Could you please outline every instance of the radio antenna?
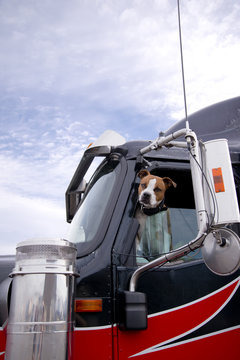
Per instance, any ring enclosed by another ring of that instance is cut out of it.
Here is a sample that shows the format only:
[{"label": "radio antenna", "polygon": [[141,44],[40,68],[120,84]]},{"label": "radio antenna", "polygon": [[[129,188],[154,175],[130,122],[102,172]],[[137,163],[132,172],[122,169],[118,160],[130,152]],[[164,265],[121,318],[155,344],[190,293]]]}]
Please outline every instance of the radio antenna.
[{"label": "radio antenna", "polygon": [[185,86],[184,66],[183,57],[182,37],[181,32],[181,24],[180,7],[180,0],[177,0],[178,10],[178,17],[179,35],[180,48],[181,60],[182,80],[183,86],[184,103],[185,111],[185,116],[186,130],[188,131],[189,129],[189,125],[187,109],[186,93]]}]

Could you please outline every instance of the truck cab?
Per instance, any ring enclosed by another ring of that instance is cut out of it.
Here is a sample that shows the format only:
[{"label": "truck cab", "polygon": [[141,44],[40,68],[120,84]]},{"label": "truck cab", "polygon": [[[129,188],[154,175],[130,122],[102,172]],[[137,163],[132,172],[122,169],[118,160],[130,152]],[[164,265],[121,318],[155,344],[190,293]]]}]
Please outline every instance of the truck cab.
[{"label": "truck cab", "polygon": [[[174,180],[178,187],[167,190],[165,199],[168,221],[166,230],[171,240],[171,249],[172,253],[194,239],[198,229],[188,149],[168,147],[150,151],[142,157],[139,151],[150,143],[142,141],[135,141],[112,146],[93,146],[86,151],[66,193],[67,217],[71,223],[70,240],[76,244],[78,251],[77,265],[80,275],[76,285],[74,347],[82,342],[96,344],[86,348],[85,358],[106,358],[126,359],[133,357],[141,359],[159,359],[165,356],[188,359],[193,353],[196,358],[208,357],[214,347],[215,357],[224,358],[227,354],[236,359],[240,354],[235,341],[240,336],[239,329],[240,320],[237,309],[239,302],[239,270],[222,276],[210,270],[202,259],[201,247],[164,264],[145,272],[139,279],[135,291],[146,296],[147,325],[145,329],[126,326],[126,315],[122,307],[134,308],[130,315],[137,324],[137,317],[142,315],[136,309],[146,304],[136,304],[134,298],[124,305],[125,297],[124,292],[128,290],[132,274],[140,267],[161,256],[163,251],[153,239],[139,251],[136,240],[139,224],[136,215],[138,203],[139,170],[146,167],[152,174],[162,177],[167,176]],[[239,203],[239,140],[240,122],[236,118],[236,106],[239,102],[239,98],[203,110],[190,117],[190,124],[202,141],[224,137],[228,139],[238,199]],[[88,163],[100,156],[104,158],[90,180],[82,197],[80,192]],[[239,223],[227,224],[227,228],[240,235]],[[180,122],[166,132],[165,136],[182,128],[184,122]],[[96,302],[100,307],[91,307]]]},{"label": "truck cab", "polygon": [[[72,179],[66,192],[66,211],[67,221],[71,223],[68,241],[76,247],[76,271],[79,275],[75,280],[71,313],[74,323],[69,339],[70,345],[65,359],[113,359],[124,360],[132,358],[141,359],[189,359],[193,357],[198,359],[215,357],[219,359],[239,359],[240,321],[239,307],[240,299],[239,283],[240,277],[239,265],[240,257],[239,245],[240,227],[239,222],[228,223],[221,227],[215,225],[214,232],[222,232],[222,238],[227,238],[227,245],[222,243],[220,255],[214,257],[213,263],[206,261],[206,253],[203,258],[204,240],[193,246],[192,240],[198,236],[199,223],[188,147],[160,146],[144,153],[140,151],[152,144],[148,141],[133,141],[127,142],[119,135],[113,132],[107,132],[86,150]],[[204,143],[213,139],[227,139],[235,185],[236,198],[239,205],[240,197],[240,120],[239,113],[240,97],[211,106],[196,113],[189,117],[190,127]],[[141,169],[147,169],[152,175],[171,178],[178,186],[167,189],[165,199],[166,210],[161,225],[163,240],[163,245],[153,236],[144,240],[140,248],[137,239],[140,224],[136,214],[139,209],[138,190],[140,179],[137,175]],[[166,137],[176,133],[185,125],[181,120],[161,136]],[[6,331],[7,312],[2,310],[0,336]],[[211,236],[213,220],[208,213],[208,230]],[[143,270],[131,288],[134,276],[139,270]],[[237,248],[235,260],[234,256],[231,243]],[[2,345],[0,349],[0,359],[5,350]],[[231,267],[225,269],[225,263]],[[236,265],[230,266],[235,261]],[[180,140],[185,141],[184,136]]]}]

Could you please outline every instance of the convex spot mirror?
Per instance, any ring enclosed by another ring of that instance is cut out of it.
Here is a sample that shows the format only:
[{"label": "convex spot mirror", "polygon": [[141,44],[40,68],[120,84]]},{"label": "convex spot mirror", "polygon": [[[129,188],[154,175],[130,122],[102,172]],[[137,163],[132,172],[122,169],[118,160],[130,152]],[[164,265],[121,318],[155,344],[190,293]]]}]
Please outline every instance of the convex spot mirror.
[{"label": "convex spot mirror", "polygon": [[206,265],[212,272],[219,275],[226,276],[232,274],[239,269],[240,265],[240,240],[237,234],[231,230],[226,228],[216,229],[209,233],[206,237],[203,244],[202,251],[202,255]]}]

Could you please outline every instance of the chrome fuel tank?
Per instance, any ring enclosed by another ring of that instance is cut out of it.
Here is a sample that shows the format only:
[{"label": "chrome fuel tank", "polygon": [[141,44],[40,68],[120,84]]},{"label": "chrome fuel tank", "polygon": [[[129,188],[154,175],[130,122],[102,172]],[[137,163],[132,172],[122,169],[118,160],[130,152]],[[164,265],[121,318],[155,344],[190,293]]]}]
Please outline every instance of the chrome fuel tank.
[{"label": "chrome fuel tank", "polygon": [[13,278],[10,311],[7,333],[7,344],[5,360],[65,360],[70,357],[71,347],[71,334],[73,325],[72,320],[72,308],[74,284],[74,267],[76,255],[76,249],[74,245],[65,240],[50,240],[38,241],[34,240],[21,243],[17,246],[16,265],[12,274]]}]

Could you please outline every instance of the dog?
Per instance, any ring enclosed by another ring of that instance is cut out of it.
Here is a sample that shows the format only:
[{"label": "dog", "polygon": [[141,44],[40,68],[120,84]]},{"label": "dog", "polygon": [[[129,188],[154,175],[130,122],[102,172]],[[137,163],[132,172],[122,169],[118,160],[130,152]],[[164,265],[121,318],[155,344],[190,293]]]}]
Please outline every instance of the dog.
[{"label": "dog", "polygon": [[139,229],[137,235],[137,245],[139,246],[144,229],[146,221],[148,216],[154,215],[162,211],[166,211],[168,209],[164,203],[165,195],[166,190],[171,186],[176,187],[176,183],[168,177],[160,177],[152,175],[148,170],[144,169],[138,173],[138,176],[141,180],[138,189],[138,201],[140,206],[138,208],[135,216],[139,222]]}]

